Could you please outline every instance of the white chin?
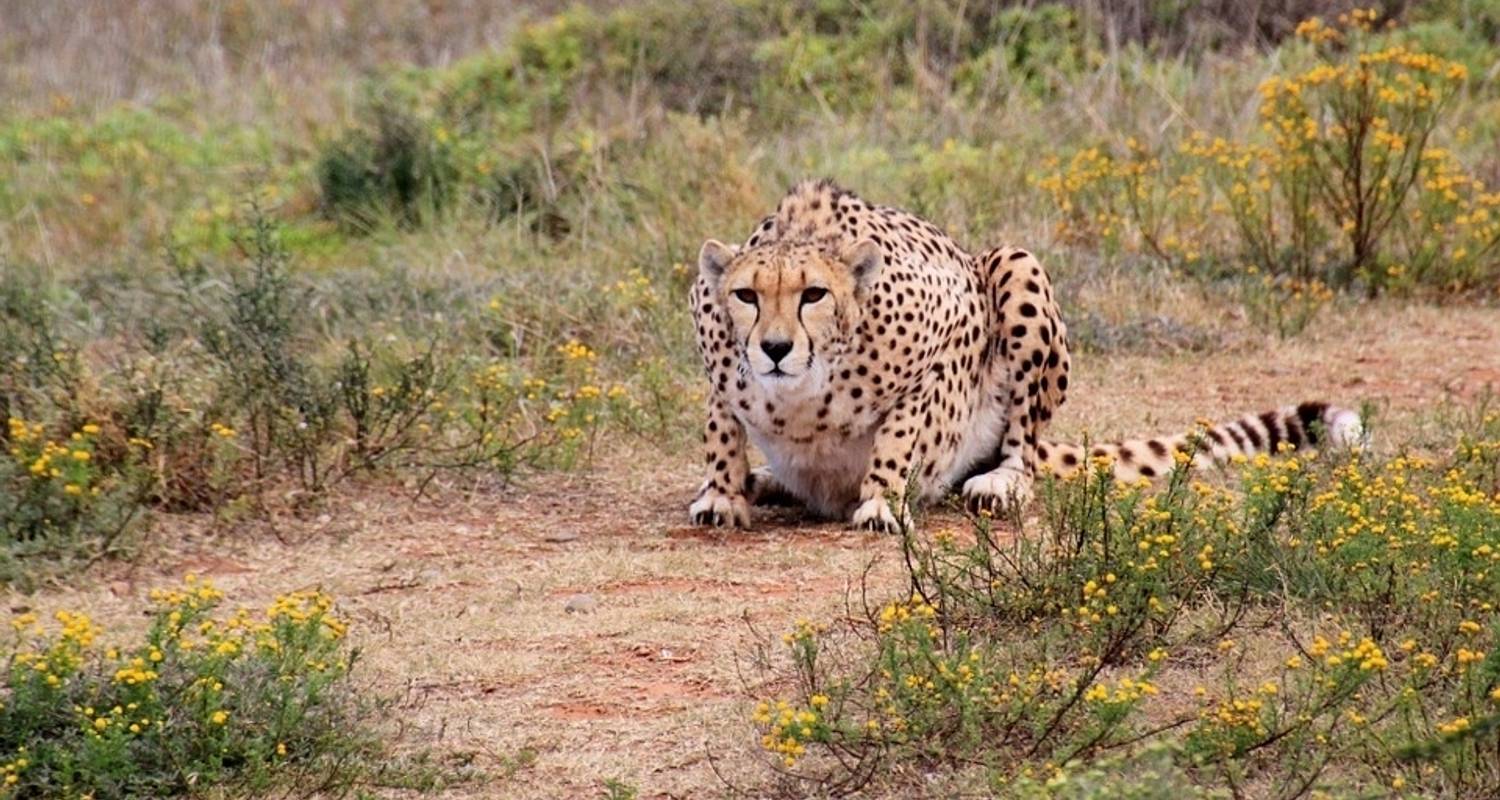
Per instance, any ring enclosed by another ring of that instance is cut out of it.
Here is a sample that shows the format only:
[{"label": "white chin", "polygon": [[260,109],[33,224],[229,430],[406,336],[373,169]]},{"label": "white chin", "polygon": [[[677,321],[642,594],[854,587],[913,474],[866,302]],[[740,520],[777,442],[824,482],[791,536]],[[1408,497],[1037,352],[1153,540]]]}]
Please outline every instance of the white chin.
[{"label": "white chin", "polygon": [[779,392],[784,392],[799,386],[807,376],[807,372],[791,373],[781,371],[777,372],[761,372],[757,377],[758,382],[765,388]]}]

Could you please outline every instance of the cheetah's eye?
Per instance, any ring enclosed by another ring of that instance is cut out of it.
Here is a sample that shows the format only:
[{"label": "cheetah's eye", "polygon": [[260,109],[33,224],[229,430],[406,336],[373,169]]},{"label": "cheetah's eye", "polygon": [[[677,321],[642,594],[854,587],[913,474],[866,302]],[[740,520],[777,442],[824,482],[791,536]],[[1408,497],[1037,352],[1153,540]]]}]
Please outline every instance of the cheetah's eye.
[{"label": "cheetah's eye", "polygon": [[754,290],[747,289],[734,290],[733,294],[739,301],[749,305],[756,305],[758,301],[757,294]]},{"label": "cheetah's eye", "polygon": [[802,304],[810,304],[818,302],[827,295],[827,290],[820,287],[812,287],[804,290],[802,294]]}]

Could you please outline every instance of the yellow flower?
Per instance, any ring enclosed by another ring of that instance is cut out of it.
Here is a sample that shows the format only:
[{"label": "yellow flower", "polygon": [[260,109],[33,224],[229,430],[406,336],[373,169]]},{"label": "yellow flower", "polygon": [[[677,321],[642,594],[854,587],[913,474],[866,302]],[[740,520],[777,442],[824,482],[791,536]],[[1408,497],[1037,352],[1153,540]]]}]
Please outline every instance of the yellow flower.
[{"label": "yellow flower", "polygon": [[1471,725],[1470,720],[1466,717],[1459,717],[1447,723],[1440,723],[1437,727],[1438,731],[1445,735],[1455,735],[1460,734],[1468,730]]},{"label": "yellow flower", "polygon": [[226,723],[229,717],[229,711],[220,710],[214,712],[210,717],[211,722],[216,725],[222,725]]}]

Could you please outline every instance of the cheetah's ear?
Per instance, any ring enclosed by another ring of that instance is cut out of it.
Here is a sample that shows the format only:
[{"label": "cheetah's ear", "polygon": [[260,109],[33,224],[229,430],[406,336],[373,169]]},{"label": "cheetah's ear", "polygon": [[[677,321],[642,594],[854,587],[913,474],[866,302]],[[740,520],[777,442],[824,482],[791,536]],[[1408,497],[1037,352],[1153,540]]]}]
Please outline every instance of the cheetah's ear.
[{"label": "cheetah's ear", "polygon": [[884,265],[884,256],[879,246],[871,239],[862,239],[844,250],[841,255],[841,259],[850,269],[858,290],[862,292],[869,290],[878,279]]},{"label": "cheetah's ear", "polygon": [[698,263],[700,274],[712,284],[716,285],[730,262],[737,253],[737,248],[722,243],[713,239],[708,239],[701,247]]}]

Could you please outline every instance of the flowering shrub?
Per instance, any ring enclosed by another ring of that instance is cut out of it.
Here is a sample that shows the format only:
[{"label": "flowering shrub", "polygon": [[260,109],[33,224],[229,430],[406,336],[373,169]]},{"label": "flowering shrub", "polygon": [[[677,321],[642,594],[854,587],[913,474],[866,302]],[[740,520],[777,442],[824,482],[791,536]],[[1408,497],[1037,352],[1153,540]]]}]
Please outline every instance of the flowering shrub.
[{"label": "flowering shrub", "polygon": [[1280,787],[1272,796],[1294,796],[1311,786],[1369,792],[1385,787],[1441,796],[1485,796],[1500,789],[1500,759],[1492,731],[1500,727],[1500,544],[1500,414],[1488,411],[1447,457],[1374,459],[1357,452],[1333,457],[1311,453],[1240,460],[1237,491],[1196,476],[1185,458],[1162,489],[1116,483],[1105,465],[1043,488],[1041,529],[1009,540],[995,535],[989,517],[974,518],[971,532],[904,540],[913,594],[869,611],[868,618],[835,632],[805,623],[787,638],[796,694],[757,705],[754,719],[778,769],[834,792],[855,789],[892,765],[917,760],[973,770],[991,785],[1059,780],[1099,759],[1126,756],[1150,742],[1170,747],[1174,760],[1204,788],[1251,783]]},{"label": "flowering shrub", "polygon": [[44,423],[11,417],[6,420],[3,439],[8,449],[0,457],[0,583],[19,577],[17,559],[44,554],[67,554],[71,547],[90,555],[108,549],[140,515],[144,491],[136,452],[99,458],[101,426],[87,422],[65,435],[54,435]]},{"label": "flowering shrub", "polygon": [[1356,10],[1340,17],[1337,27],[1312,18],[1297,28],[1306,45],[1287,54],[1292,63],[1307,62],[1261,84],[1260,126],[1257,134],[1237,137],[1193,131],[1170,153],[1157,153],[1131,138],[1119,154],[1094,147],[1082,149],[1066,161],[1052,157],[1032,182],[1049,196],[1060,215],[1058,234],[1075,241],[1138,249],[1172,263],[1189,265],[1208,259],[1238,261],[1275,278],[1288,277],[1299,287],[1363,285],[1369,291],[1420,286],[1454,291],[1488,287],[1500,272],[1500,194],[1463,170],[1450,151],[1433,143],[1434,135],[1468,76],[1465,65],[1394,43],[1372,32],[1377,12]]},{"label": "flowering shrub", "polygon": [[85,796],[159,796],[188,793],[196,786],[232,784],[261,788],[276,780],[279,771],[339,773],[343,762],[367,745],[360,737],[348,676],[356,655],[346,641],[347,623],[335,614],[331,598],[317,591],[285,594],[264,610],[219,611],[223,596],[211,583],[189,577],[182,587],[152,591],[151,621],[143,637],[132,644],[114,640],[86,615],[60,611],[51,627],[30,612],[11,617],[0,686],[0,797]]},{"label": "flowering shrub", "polygon": [[[121,337],[107,364],[81,355],[88,341],[76,334],[75,308],[58,309],[52,295],[68,294],[46,278],[5,284],[0,295],[0,472],[0,582],[29,580],[44,562],[70,562],[124,547],[127,531],[150,520],[149,511],[263,512],[289,500],[298,512],[353,475],[404,476],[425,487],[436,475],[463,470],[507,478],[520,468],[569,468],[590,457],[602,433],[613,428],[662,435],[679,420],[678,373],[662,358],[641,358],[631,368],[601,360],[596,344],[565,332],[531,338],[527,305],[500,294],[436,321],[359,320],[350,331],[328,335],[304,305],[315,294],[352,307],[350,299],[296,273],[278,226],[253,208],[242,262],[223,267],[173,258],[174,275],[146,282],[158,298],[153,315]],[[667,313],[657,287],[637,269],[603,299],[609,312],[655,317]],[[362,309],[340,307],[336,315],[361,316]]]}]

